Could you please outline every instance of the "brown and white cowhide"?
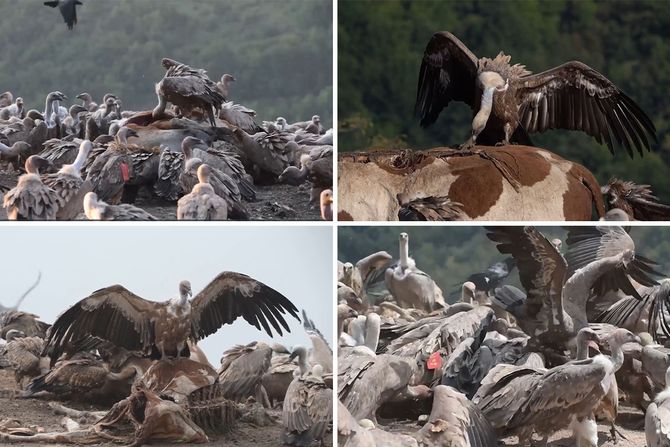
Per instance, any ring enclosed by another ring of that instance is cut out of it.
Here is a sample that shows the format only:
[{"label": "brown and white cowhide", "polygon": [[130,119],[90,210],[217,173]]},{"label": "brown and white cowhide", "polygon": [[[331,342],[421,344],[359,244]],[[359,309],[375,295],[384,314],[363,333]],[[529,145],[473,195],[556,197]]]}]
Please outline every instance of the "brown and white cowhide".
[{"label": "brown and white cowhide", "polygon": [[398,194],[414,199],[432,197],[447,197],[459,206],[463,220],[591,220],[596,215],[599,219],[605,212],[600,186],[592,173],[583,166],[566,160],[547,150],[526,146],[513,146],[498,147],[478,146],[464,151],[448,148],[439,148],[423,151],[367,152],[369,153],[340,154],[338,165],[338,220],[377,221],[398,220],[399,203]]}]

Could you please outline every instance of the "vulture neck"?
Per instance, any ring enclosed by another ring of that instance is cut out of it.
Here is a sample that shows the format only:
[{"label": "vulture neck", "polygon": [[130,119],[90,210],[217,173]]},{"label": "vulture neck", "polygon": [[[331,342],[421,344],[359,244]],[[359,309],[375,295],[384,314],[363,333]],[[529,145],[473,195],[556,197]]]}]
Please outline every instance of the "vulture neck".
[{"label": "vulture neck", "polygon": [[461,302],[469,304],[473,304],[473,299],[472,294],[470,290],[466,285],[467,284],[463,284],[462,289],[461,298]]},{"label": "vulture neck", "polygon": [[581,337],[578,333],[577,342],[576,360],[583,360],[588,359],[588,352],[589,342],[586,337]]},{"label": "vulture neck", "polygon": [[90,148],[86,145],[82,144],[79,150],[76,158],[72,164],[72,168],[78,173],[79,173],[81,169],[89,154]]},{"label": "vulture neck", "polygon": [[615,372],[620,369],[624,362],[624,355],[623,350],[621,344],[618,340],[613,340],[611,344],[611,348],[612,352],[611,358],[613,365],[613,371]]},{"label": "vulture neck", "polygon": [[306,349],[300,349],[298,353],[298,363],[300,370],[301,376],[303,376],[309,372],[309,366],[307,362],[307,353]]},{"label": "vulture neck", "polygon": [[157,94],[158,98],[159,101],[157,106],[153,109],[152,114],[152,118],[156,119],[160,118],[164,113],[167,105],[167,102],[166,98],[159,94]]},{"label": "vulture neck", "polygon": [[54,108],[53,105],[55,101],[56,100],[49,96],[47,96],[45,104],[45,107],[44,118],[46,122],[48,127],[52,127],[53,121],[52,123],[51,116]]},{"label": "vulture neck", "polygon": [[364,341],[364,345],[370,349],[371,351],[376,353],[379,341],[380,329],[380,318],[376,313],[372,313],[367,316],[366,321],[366,327]]},{"label": "vulture neck", "polygon": [[574,325],[574,330],[578,331],[587,326],[588,322],[586,310],[586,302],[594,283],[603,275],[619,264],[622,254],[616,255],[595,261],[574,272],[574,273],[566,282],[563,295],[565,312],[571,317]]},{"label": "vulture neck", "polygon": [[125,381],[137,376],[140,377],[143,373],[141,369],[135,365],[129,365],[121,370],[121,371],[117,373],[111,372],[108,373],[108,379],[116,381]]},{"label": "vulture neck", "polygon": [[408,268],[409,267],[408,252],[408,240],[400,240],[399,248],[400,260],[399,264],[402,269],[404,270]]},{"label": "vulture neck", "polygon": [[493,98],[493,94],[497,87],[488,87],[484,89],[482,95],[480,108],[473,121],[473,128],[483,128],[487,122],[489,118],[492,108]]}]

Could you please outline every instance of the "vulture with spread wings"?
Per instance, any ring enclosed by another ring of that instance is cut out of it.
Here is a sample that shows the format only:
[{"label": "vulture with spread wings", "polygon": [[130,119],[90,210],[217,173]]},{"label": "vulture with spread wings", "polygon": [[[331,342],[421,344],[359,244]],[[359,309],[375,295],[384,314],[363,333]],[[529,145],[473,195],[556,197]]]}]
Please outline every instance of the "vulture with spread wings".
[{"label": "vulture with spread wings", "polygon": [[656,141],[656,130],[651,120],[635,102],[604,76],[584,63],[572,61],[535,75],[520,64],[510,65],[510,56],[500,53],[493,59],[476,57],[462,42],[449,32],[439,32],[433,35],[426,48],[420,69],[415,109],[423,127],[431,125],[451,101],[461,101],[469,105],[475,114],[472,124],[472,136],[462,147],[472,147],[475,143],[507,145],[511,142],[530,145],[528,133],[543,132],[549,129],[563,129],[583,131],[614,152],[614,142],[625,148],[629,155],[633,157],[633,146],[642,156],[644,148],[650,149],[649,137]]},{"label": "vulture with spread wings", "polygon": [[225,324],[231,324],[239,317],[243,317],[248,323],[273,336],[272,327],[281,336],[283,328],[290,332],[289,326],[283,316],[287,313],[299,320],[297,308],[285,296],[264,284],[244,274],[233,272],[222,272],[189,302],[191,287],[189,281],[182,281],[179,285],[180,297],[163,302],[148,301],[134,294],[119,284],[101,289],[80,301],[61,314],[52,327],[45,344],[45,351],[58,358],[73,343],[90,336],[97,337],[131,351],[141,351],[154,358],[189,356],[188,340],[195,342],[214,333]]},{"label": "vulture with spread wings", "polygon": [[636,254],[634,242],[622,227],[579,227],[569,229],[567,261],[552,243],[534,227],[499,227],[489,229],[488,238],[497,243],[498,252],[511,255],[516,260],[521,282],[528,295],[513,286],[506,285],[496,290],[492,301],[515,316],[522,330],[544,345],[562,347],[589,323],[586,306],[589,299],[596,300],[607,290],[620,290],[639,297],[630,281],[653,285],[658,283],[650,276],[656,274],[651,267],[652,262]]}]

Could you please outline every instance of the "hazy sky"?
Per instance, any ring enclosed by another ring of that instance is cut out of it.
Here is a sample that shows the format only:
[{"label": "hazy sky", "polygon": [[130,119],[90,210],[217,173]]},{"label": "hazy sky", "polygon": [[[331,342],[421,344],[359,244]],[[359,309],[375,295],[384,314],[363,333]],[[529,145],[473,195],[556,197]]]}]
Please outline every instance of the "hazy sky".
[{"label": "hazy sky", "polygon": [[[119,283],[144,299],[161,301],[178,296],[178,282],[187,278],[191,283],[194,296],[222,271],[235,271],[247,274],[284,294],[300,309],[304,309],[332,345],[332,314],[333,276],[332,229],[327,227],[261,227],[171,227],[123,226],[28,227],[1,225],[0,230],[4,235],[2,266],[4,286],[0,301],[5,306],[13,305],[18,297],[34,282],[39,270],[43,273],[40,284],[26,299],[20,309],[37,314],[49,324],[69,306],[100,288]],[[212,364],[218,366],[221,352],[237,343],[247,343],[254,340],[271,340],[240,317],[233,325],[224,327],[200,343]],[[299,322],[289,316],[291,333],[278,340],[290,347],[299,344],[309,346],[310,342]]]}]

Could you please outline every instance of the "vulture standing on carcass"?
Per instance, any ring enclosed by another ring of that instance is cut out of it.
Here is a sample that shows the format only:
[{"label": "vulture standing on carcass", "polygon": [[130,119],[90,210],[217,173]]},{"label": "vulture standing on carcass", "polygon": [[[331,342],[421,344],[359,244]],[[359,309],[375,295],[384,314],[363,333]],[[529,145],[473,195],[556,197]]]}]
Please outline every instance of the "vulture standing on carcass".
[{"label": "vulture standing on carcass", "polygon": [[594,137],[601,144],[605,144],[614,153],[613,139],[633,157],[633,145],[642,156],[644,148],[650,149],[649,136],[656,140],[656,131],[653,123],[638,105],[604,76],[584,63],[572,61],[538,74],[533,74],[520,64],[510,65],[510,57],[501,53],[493,59],[476,57],[462,42],[449,32],[439,32],[433,35],[426,48],[420,70],[415,109],[424,128],[433,124],[442,110],[452,101],[466,102],[473,110],[472,135],[462,147],[469,148],[480,142],[487,145],[518,143],[532,146],[528,134],[553,129],[580,130]]},{"label": "vulture standing on carcass", "polygon": [[249,323],[273,336],[272,328],[282,336],[282,327],[287,331],[291,331],[283,315],[288,313],[299,320],[296,308],[291,301],[270,287],[244,274],[233,272],[222,272],[191,300],[191,285],[187,280],[179,283],[179,297],[163,302],[148,301],[136,295],[119,284],[101,289],[80,301],[61,314],[53,325],[45,345],[45,350],[50,350],[52,357],[57,358],[70,344],[88,336],[94,336],[131,351],[141,351],[157,359],[187,357],[190,353],[187,341],[196,342],[216,332],[221,326],[233,323],[240,315]]},{"label": "vulture standing on carcass", "polygon": [[214,111],[220,109],[226,98],[220,93],[218,86],[206,75],[205,69],[194,69],[187,65],[164,57],[162,64],[167,71],[163,78],[156,86],[156,92],[159,102],[153,110],[152,115],[154,119],[160,119],[164,114],[168,101],[181,109],[182,113],[190,114],[196,107],[203,110],[208,118],[211,125],[216,126]]}]

